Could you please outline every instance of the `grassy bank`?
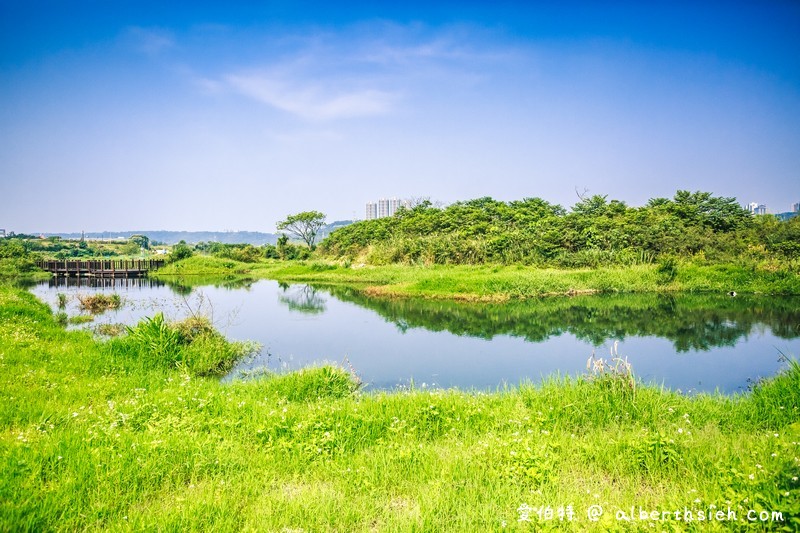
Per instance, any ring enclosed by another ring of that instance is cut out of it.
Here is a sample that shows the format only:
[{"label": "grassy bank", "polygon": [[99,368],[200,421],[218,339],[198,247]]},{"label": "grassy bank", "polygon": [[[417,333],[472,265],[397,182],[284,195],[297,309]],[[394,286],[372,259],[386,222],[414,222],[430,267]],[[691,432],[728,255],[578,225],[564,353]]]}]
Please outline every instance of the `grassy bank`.
[{"label": "grassy bank", "polygon": [[638,265],[592,269],[546,269],[522,266],[415,266],[391,265],[376,267],[342,266],[334,263],[265,261],[257,263],[242,263],[231,260],[199,256],[172,264],[152,275],[162,279],[186,276],[227,276],[231,278],[267,278],[290,281],[356,285],[369,295],[397,297],[416,297],[478,301],[496,301],[554,295],[593,293],[703,292],[724,294],[733,291],[743,294],[800,294],[800,275],[787,266],[684,263],[677,263],[667,269],[659,265]]},{"label": "grassy bank", "polygon": [[[322,368],[222,385],[213,375],[220,369],[197,354],[218,354],[217,362],[226,362],[241,354],[209,331],[208,345],[191,348],[204,329],[146,321],[124,338],[101,342],[84,332],[66,331],[56,323],[48,308],[23,291],[0,286],[0,484],[0,531],[91,530],[360,531],[625,530],[726,530],[750,526],[758,530],[800,527],[800,369],[795,363],[784,374],[738,397],[699,396],[690,398],[649,387],[633,386],[626,375],[601,374],[580,379],[554,378],[544,383],[490,393],[419,390],[362,394],[347,371]],[[632,508],[671,513],[662,520],[625,522],[616,512]],[[737,522],[698,522],[698,517],[721,509],[729,519],[731,509]],[[693,522],[675,519],[674,511],[691,510]],[[597,523],[587,517],[600,504],[604,512]],[[182,335],[176,340],[152,344],[161,336]]]}]

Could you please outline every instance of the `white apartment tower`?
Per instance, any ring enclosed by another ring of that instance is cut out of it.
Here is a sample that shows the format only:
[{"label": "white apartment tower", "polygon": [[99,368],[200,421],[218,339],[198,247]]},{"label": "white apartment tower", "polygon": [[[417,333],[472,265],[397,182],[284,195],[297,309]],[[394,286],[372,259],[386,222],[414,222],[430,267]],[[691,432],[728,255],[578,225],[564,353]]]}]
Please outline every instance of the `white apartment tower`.
[{"label": "white apartment tower", "polygon": [[747,210],[756,215],[762,215],[766,214],[766,204],[760,204],[753,202],[747,205]]},{"label": "white apartment tower", "polygon": [[375,202],[368,202],[366,205],[366,219],[369,220],[377,218],[389,217],[394,215],[398,211],[400,207],[410,207],[410,201],[396,198],[383,198]]}]

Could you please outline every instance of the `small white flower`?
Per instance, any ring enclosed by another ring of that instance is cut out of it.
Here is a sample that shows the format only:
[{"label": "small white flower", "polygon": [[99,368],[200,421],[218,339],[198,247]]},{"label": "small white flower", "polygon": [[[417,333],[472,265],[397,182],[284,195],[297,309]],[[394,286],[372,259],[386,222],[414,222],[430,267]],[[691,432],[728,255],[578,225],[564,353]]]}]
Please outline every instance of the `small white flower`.
[{"label": "small white flower", "polygon": [[754,480],[755,477],[754,474],[751,474],[748,476],[750,480]]}]

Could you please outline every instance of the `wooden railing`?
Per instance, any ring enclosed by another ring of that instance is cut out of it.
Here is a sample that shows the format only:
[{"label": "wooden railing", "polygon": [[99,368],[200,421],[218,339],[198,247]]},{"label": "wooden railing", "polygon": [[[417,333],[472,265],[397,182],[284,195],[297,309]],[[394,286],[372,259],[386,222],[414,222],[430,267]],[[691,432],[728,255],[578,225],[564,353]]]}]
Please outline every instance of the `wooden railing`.
[{"label": "wooden railing", "polygon": [[87,276],[110,277],[137,277],[145,275],[148,271],[158,269],[165,264],[165,260],[135,260],[104,259],[100,260],[43,260],[37,261],[37,267],[60,276],[68,276],[72,277]]}]

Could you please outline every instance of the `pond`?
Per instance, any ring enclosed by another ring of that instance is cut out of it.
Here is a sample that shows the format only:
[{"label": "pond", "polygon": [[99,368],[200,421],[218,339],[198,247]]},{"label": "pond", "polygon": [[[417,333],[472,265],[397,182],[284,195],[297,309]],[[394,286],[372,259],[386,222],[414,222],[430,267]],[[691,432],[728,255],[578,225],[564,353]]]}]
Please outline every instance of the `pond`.
[{"label": "pond", "polygon": [[701,295],[623,295],[556,297],[501,304],[473,304],[415,299],[369,299],[355,289],[279,283],[270,279],[240,283],[208,280],[208,285],[191,287],[177,282],[169,285],[149,280],[49,280],[30,289],[57,311],[60,293],[65,295],[68,316],[79,315],[78,296],[96,292],[117,293],[123,298],[122,308],[96,316],[86,327],[95,328],[101,324],[132,324],[159,311],[174,320],[198,312],[208,315],[228,338],[257,341],[264,346],[260,356],[241,362],[226,380],[267,369],[274,371],[291,370],[326,361],[351,366],[370,389],[389,389],[404,386],[492,390],[558,374],[576,375],[586,372],[587,359],[593,354],[606,358],[614,349],[631,363],[634,373],[643,380],[687,393],[718,390],[726,394],[744,390],[756,380],[773,375],[785,366],[785,357],[797,357],[800,352],[800,297]]}]

